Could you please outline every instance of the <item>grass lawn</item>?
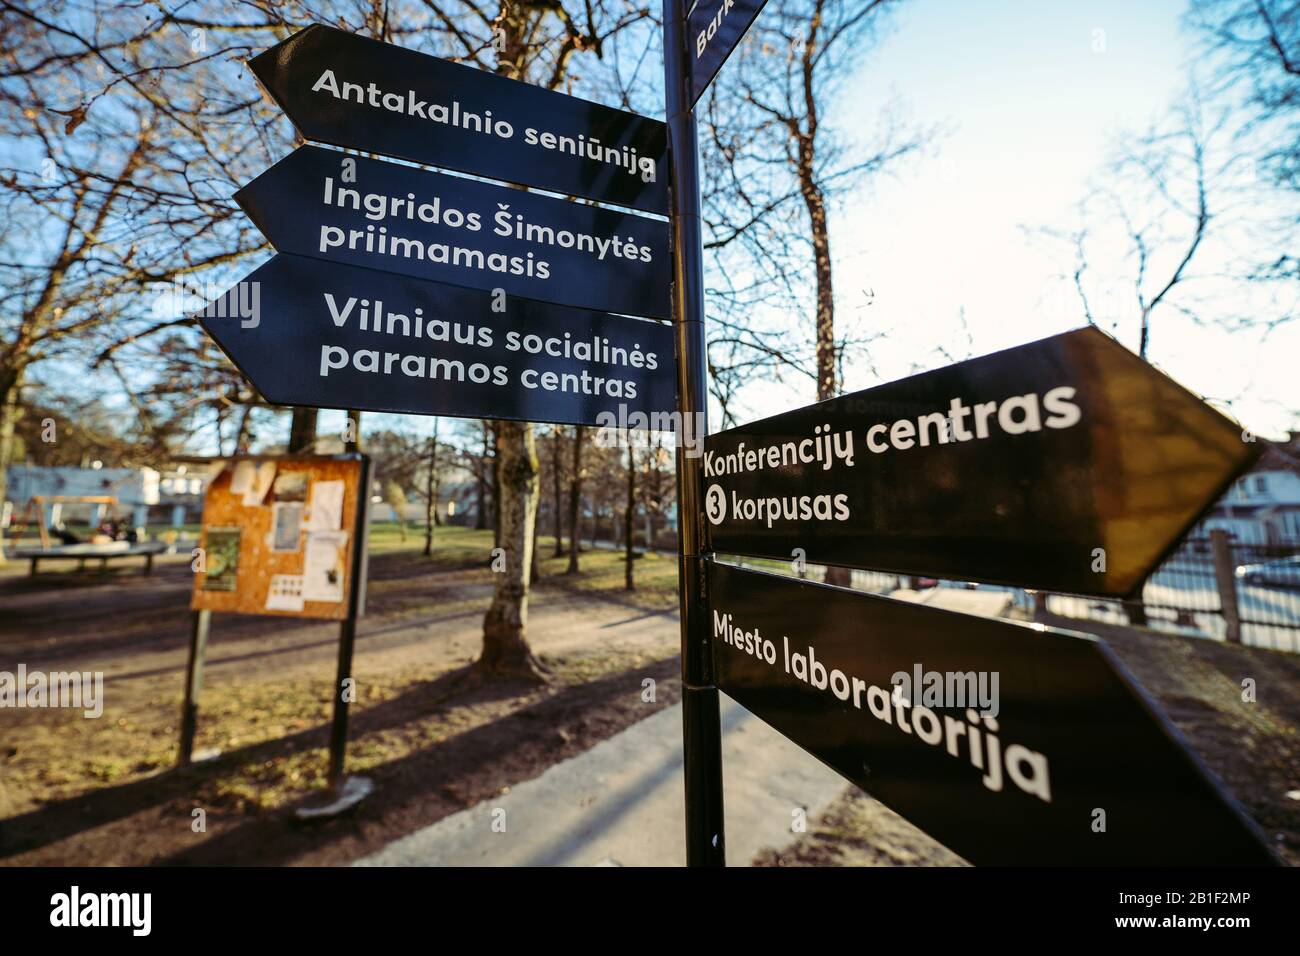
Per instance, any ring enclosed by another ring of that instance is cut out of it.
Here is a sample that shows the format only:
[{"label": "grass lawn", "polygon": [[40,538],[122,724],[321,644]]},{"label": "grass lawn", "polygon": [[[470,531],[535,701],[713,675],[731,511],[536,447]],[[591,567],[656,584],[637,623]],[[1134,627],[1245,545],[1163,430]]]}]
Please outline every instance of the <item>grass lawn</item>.
[{"label": "grass lawn", "polygon": [[[621,550],[594,549],[580,551],[579,574],[567,576],[568,556],[554,557],[554,536],[542,536],[538,538],[541,578],[537,585],[546,588],[560,587],[570,591],[623,597],[638,604],[654,608],[671,608],[677,605],[677,563],[674,555],[639,552],[634,562],[636,592],[625,590],[625,553]],[[490,564],[493,545],[493,531],[454,526],[435,527],[431,561],[438,565],[457,567]],[[371,553],[423,552],[424,528],[407,526],[405,540],[396,522],[372,523],[369,541]],[[772,564],[783,567],[779,561]]]}]

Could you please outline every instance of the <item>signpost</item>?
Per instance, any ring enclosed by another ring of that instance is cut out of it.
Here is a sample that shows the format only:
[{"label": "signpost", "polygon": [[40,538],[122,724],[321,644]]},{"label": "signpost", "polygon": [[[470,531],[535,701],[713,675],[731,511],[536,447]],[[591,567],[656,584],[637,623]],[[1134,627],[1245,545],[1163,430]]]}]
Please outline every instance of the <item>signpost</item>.
[{"label": "signpost", "polygon": [[[715,551],[1093,594],[1130,595],[1200,514],[1259,454],[1238,427],[1091,327],[787,413],[709,437],[702,459],[677,442],[687,861],[693,866],[725,863],[719,689],[975,863],[1264,863],[1272,858],[1255,831],[1102,643],[1078,634],[971,617],[715,564]],[[691,108],[764,5],[749,0],[663,0],[667,125],[321,26],[307,28],[251,62],[265,88],[309,139],[660,213],[671,207],[670,223],[305,145],[240,191],[238,200],[280,253],[203,312],[200,323],[271,403],[601,425],[661,422],[675,396],[683,433],[706,434],[707,382],[697,130]],[[947,690],[992,682],[993,695],[970,702],[895,693],[896,674],[957,675]],[[354,556],[338,599],[346,628],[355,627],[364,562]],[[195,625],[186,713],[190,741],[208,620]],[[340,781],[347,709],[336,707],[330,783]],[[294,598],[255,575],[250,593],[264,610]],[[193,606],[205,615],[225,598],[220,575]],[[339,681],[351,671],[351,631],[340,644]],[[280,542],[279,527],[248,540]]]},{"label": "signpost", "polygon": [[690,4],[687,20],[687,38],[690,44],[689,91],[688,95],[689,105],[693,107],[700,98],[766,4],[766,0],[683,0]]},{"label": "signpost", "polygon": [[661,318],[670,317],[667,225],[658,220],[312,146],[302,146],[238,191],[235,199],[277,250],[479,289],[504,289],[508,294],[568,305]]},{"label": "signpost", "polygon": [[1121,596],[1132,594],[1201,514],[1258,455],[1258,445],[1244,442],[1237,426],[1097,329],[1089,327],[834,399],[709,436],[703,461],[710,551],[790,559],[797,548],[808,561],[1075,593]]},{"label": "signpost", "polygon": [[312,25],[251,60],[249,65],[271,98],[281,106],[305,139],[384,155],[663,214],[667,207],[666,130],[661,122],[322,25]]},{"label": "signpost", "polygon": [[[270,403],[429,415],[444,415],[597,425],[603,412],[620,421],[636,421],[636,412],[662,421],[675,406],[673,332],[667,324],[504,297],[396,275],[280,253],[207,308],[200,324]],[[242,317],[245,305],[257,301],[256,320]]]},{"label": "signpost", "polygon": [[1267,864],[1273,861],[1257,829],[1188,750],[1181,737],[1102,642],[1080,634],[962,614],[718,564],[709,565],[708,590],[717,682],[722,690],[823,762],[973,863],[984,865],[1130,865]]},{"label": "signpost", "polygon": [[[961,615],[716,565],[711,552],[721,551],[1100,594],[1129,594],[1199,515],[1258,454],[1236,426],[1097,331],[1085,329],[768,419],[708,438],[704,460],[678,457],[685,803],[688,864],[725,863],[718,689],[722,688],[777,729],[977,863],[1273,863],[1259,836],[1102,643],[1077,635]],[[679,409],[705,434],[706,389],[696,128],[691,108],[763,5],[741,2],[664,0],[665,87],[673,181],[674,314],[678,331]],[[919,667],[936,672],[1006,677],[999,713],[929,708],[922,698],[904,710],[890,698],[891,668],[920,674]]]},{"label": "signpost", "polygon": [[[305,145],[239,191],[237,200],[280,253],[205,309],[198,320],[252,383],[273,403],[379,411],[635,427],[662,427],[674,397],[672,332],[661,324],[606,313],[668,318],[670,306],[666,224],[657,220]],[[316,24],[250,61],[259,81],[307,139],[662,214],[667,204],[666,124]],[[301,583],[313,575],[280,569],[275,576],[227,588],[223,577],[206,573],[197,589],[179,762],[190,760],[211,610],[286,612],[284,602],[301,602]],[[342,619],[338,680],[349,676],[363,574],[368,463],[363,465],[350,565],[331,570],[338,595],[326,616]],[[347,697],[336,699],[331,739],[330,806],[302,811],[305,816],[331,815],[363,798],[369,787],[342,783]],[[240,514],[211,532],[222,563],[263,572],[261,533],[242,540],[241,527],[260,517]],[[278,522],[291,511],[276,506],[271,551],[289,550],[291,530]]]},{"label": "signpost", "polygon": [[[679,528],[679,585],[683,715],[686,849],[687,863],[692,866],[724,866],[725,849],[719,693],[713,679],[712,652],[704,588],[705,545],[700,460],[687,456],[685,442],[677,441],[676,458]],[[700,185],[696,120],[692,111],[685,0],[663,0],[666,113],[672,169],[673,310],[677,333],[678,410],[695,435],[706,435],[708,403]]]}]

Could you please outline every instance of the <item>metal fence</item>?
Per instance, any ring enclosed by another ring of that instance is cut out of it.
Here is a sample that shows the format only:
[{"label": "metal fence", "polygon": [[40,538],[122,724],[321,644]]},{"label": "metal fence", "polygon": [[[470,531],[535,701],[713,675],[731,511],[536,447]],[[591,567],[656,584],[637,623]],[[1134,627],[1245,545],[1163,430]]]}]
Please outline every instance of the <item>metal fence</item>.
[{"label": "metal fence", "polygon": [[[1010,592],[1013,606],[1025,617],[1032,617],[1039,608],[1060,616],[1119,624],[1140,624],[1159,630],[1300,653],[1300,538],[1263,544],[1232,541],[1224,531],[1216,531],[1209,535],[1189,538],[1146,580],[1140,602],[1030,592],[1019,588],[940,581],[938,586]],[[864,570],[851,571],[851,588],[886,595],[900,588],[926,588],[934,585],[934,579]],[[785,562],[739,559],[740,564],[788,573]],[[804,576],[813,581],[823,581],[826,568],[810,564]]]},{"label": "metal fence", "polygon": [[1153,573],[1144,586],[1140,604],[1060,595],[1047,596],[1047,610],[1064,616],[1120,623],[1143,623],[1152,628],[1295,652],[1300,651],[1300,539],[1263,544],[1233,542],[1221,531],[1209,536],[1190,538]]},{"label": "metal fence", "polygon": [[[979,585],[979,590],[1010,591],[1013,605],[1027,617],[1038,607],[1060,616],[1119,624],[1141,624],[1153,629],[1300,653],[1300,539],[1261,544],[1232,541],[1223,531],[1190,538],[1155,571],[1144,585],[1140,602],[1030,592],[1001,586]],[[898,588],[931,586],[932,580],[856,569],[852,574],[852,588],[886,595]],[[810,565],[808,578],[821,581],[824,569]],[[971,587],[962,582],[939,582],[944,587]]]}]

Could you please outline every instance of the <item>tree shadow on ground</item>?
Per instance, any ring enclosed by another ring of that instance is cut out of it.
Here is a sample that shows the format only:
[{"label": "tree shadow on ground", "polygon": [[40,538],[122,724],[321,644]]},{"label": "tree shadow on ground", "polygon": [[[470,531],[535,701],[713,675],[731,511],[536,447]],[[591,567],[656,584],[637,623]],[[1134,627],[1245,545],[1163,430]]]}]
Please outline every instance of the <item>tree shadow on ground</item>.
[{"label": "tree shadow on ground", "polygon": [[[149,854],[153,863],[269,865],[288,863],[308,853],[329,857],[315,862],[341,862],[363,854],[543,771],[549,765],[585,749],[653,711],[640,701],[641,680],[648,676],[669,684],[677,669],[675,656],[580,684],[544,687],[516,682],[465,684],[466,667],[415,685],[391,700],[352,711],[349,730],[350,741],[445,710],[540,693],[540,699],[490,722],[366,771],[377,789],[352,815],[323,823],[299,824],[290,806],[257,815],[211,820],[214,831],[204,837],[184,827],[184,837],[204,840],[196,846],[177,848],[178,840],[163,840],[153,818],[141,821],[158,852]],[[142,815],[157,814],[176,802],[195,804],[195,792],[234,774],[243,766],[288,757],[302,750],[328,746],[328,722],[292,734],[229,751],[212,761],[186,768],[175,768],[129,783],[102,788],[0,821],[0,861]],[[78,852],[86,858],[62,863],[103,864],[117,861],[100,857],[96,842],[81,840]],[[660,689],[656,710],[671,703],[676,693],[669,685]],[[99,841],[102,850],[113,853],[112,841]]]}]

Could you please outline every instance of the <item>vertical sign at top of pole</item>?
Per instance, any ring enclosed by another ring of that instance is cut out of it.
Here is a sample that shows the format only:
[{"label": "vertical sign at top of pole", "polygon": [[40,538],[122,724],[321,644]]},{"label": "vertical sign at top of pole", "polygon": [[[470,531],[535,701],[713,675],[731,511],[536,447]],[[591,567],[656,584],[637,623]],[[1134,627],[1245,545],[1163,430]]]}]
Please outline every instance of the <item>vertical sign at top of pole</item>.
[{"label": "vertical sign at top of pole", "polygon": [[688,81],[688,104],[692,109],[766,4],[766,0],[682,0],[690,4],[687,15],[687,38],[690,45]]},{"label": "vertical sign at top of pole", "polygon": [[[679,440],[676,457],[679,507],[679,590],[681,606],[683,721],[686,843],[688,866],[722,866],[725,861],[719,693],[712,676],[712,639],[703,592],[704,580],[702,471],[700,458],[687,456],[684,443]],[[674,275],[672,303],[677,333],[678,409],[682,419],[678,434],[707,434],[707,382],[697,130],[692,108],[695,98],[687,29],[686,0],[663,0],[666,114],[671,175],[670,233]]]}]

